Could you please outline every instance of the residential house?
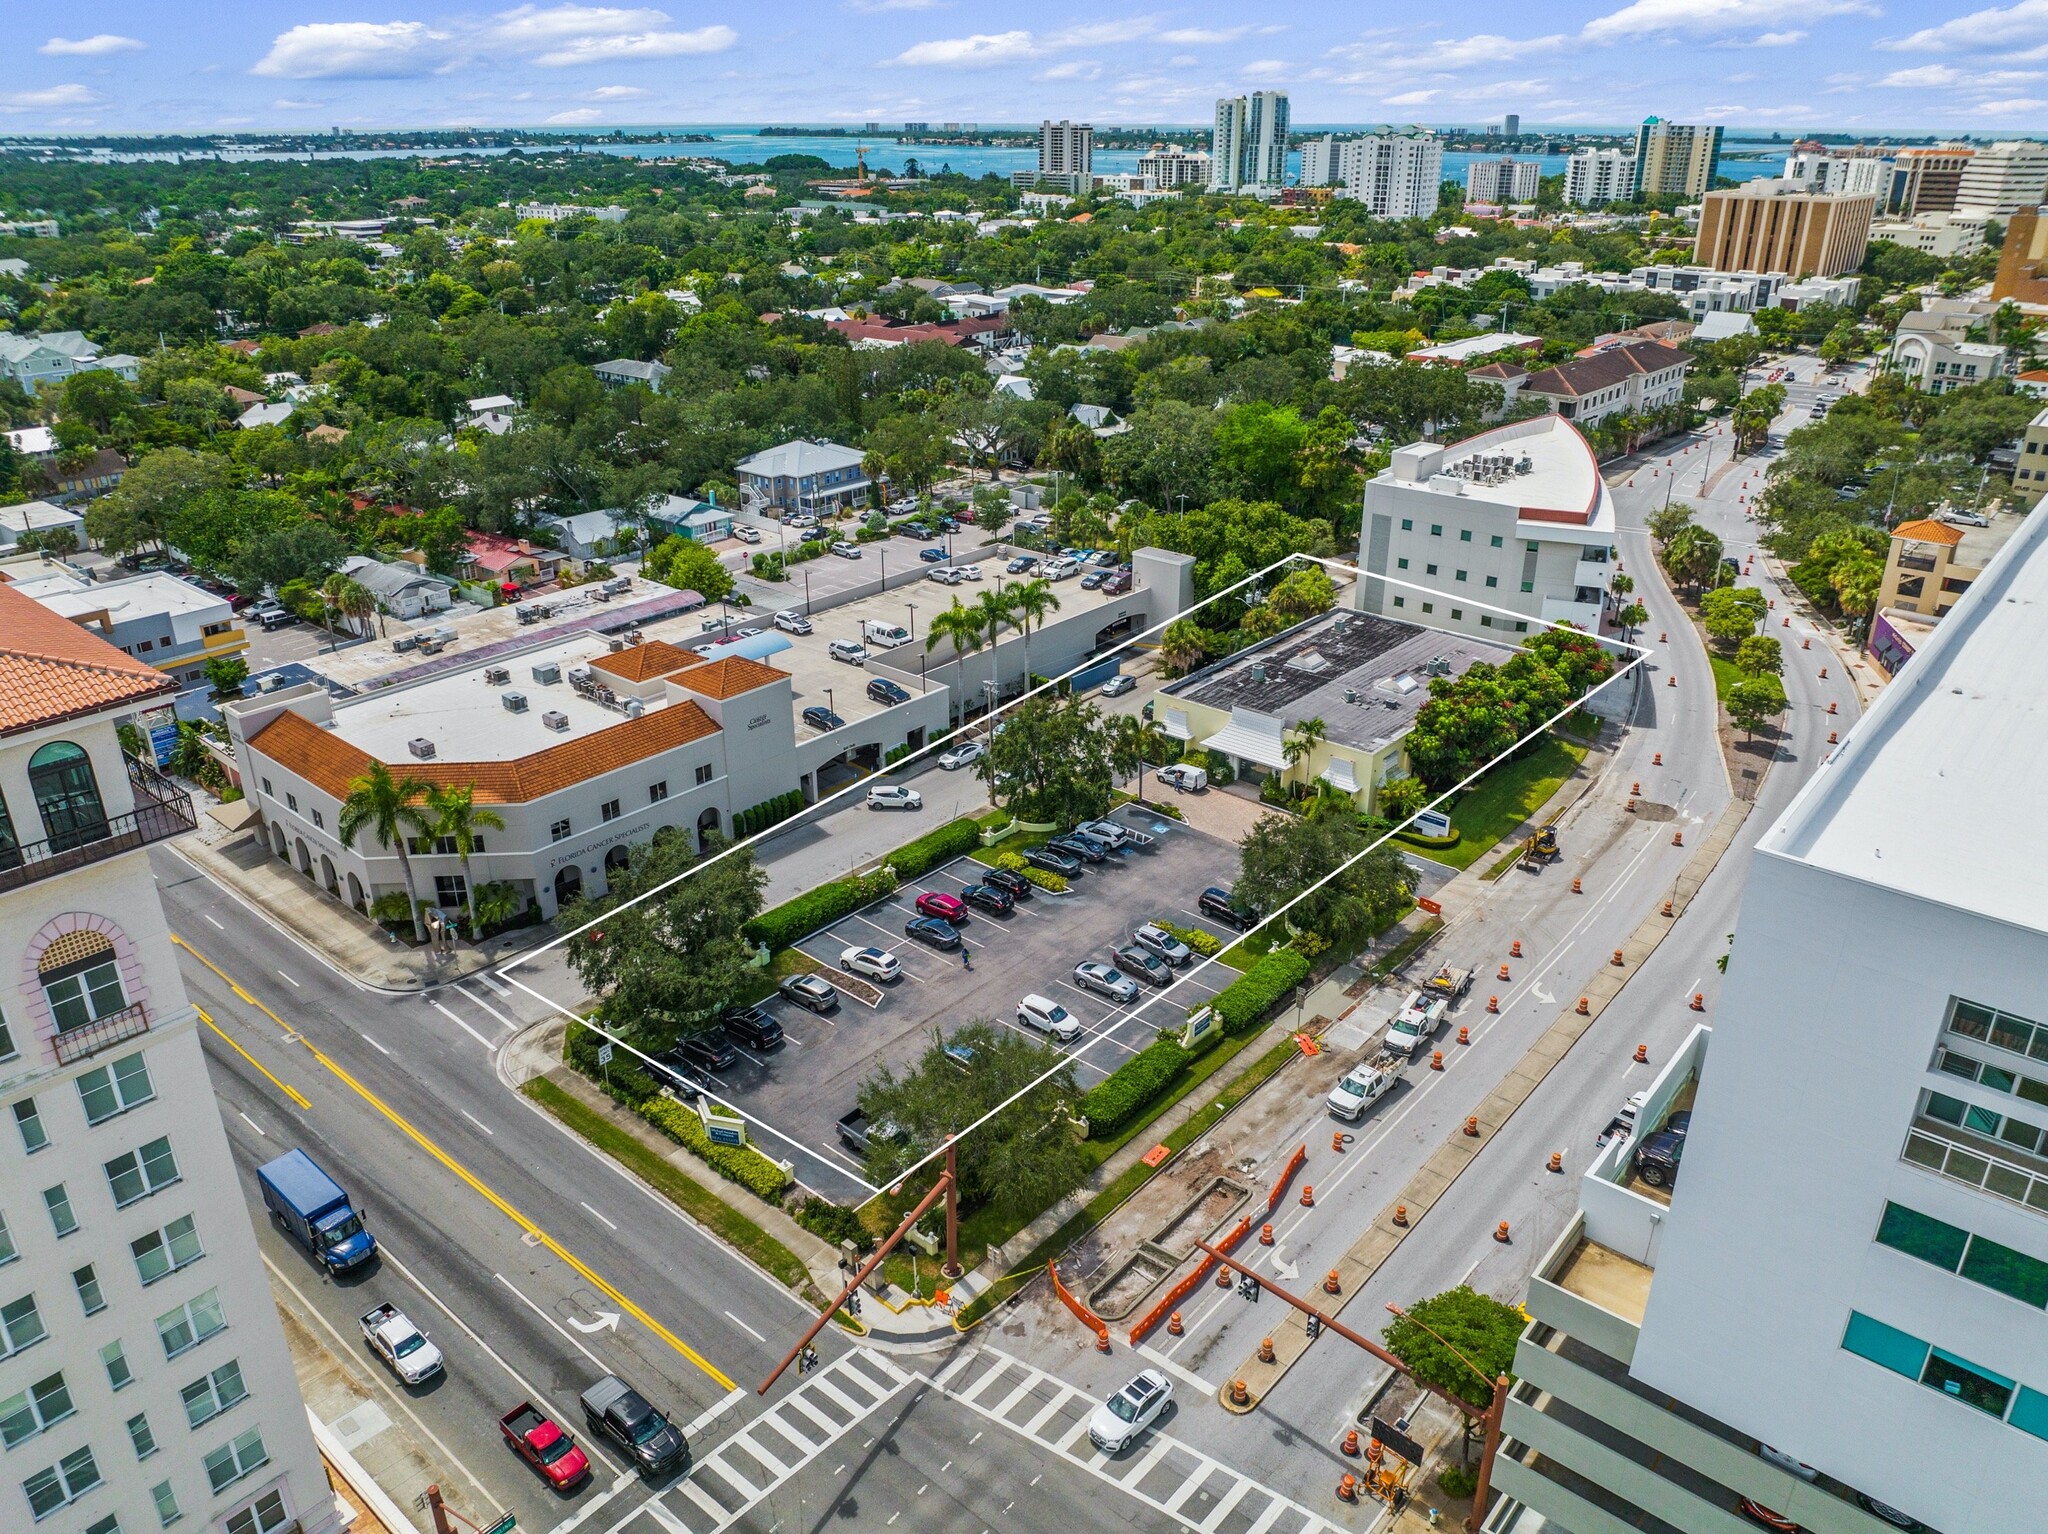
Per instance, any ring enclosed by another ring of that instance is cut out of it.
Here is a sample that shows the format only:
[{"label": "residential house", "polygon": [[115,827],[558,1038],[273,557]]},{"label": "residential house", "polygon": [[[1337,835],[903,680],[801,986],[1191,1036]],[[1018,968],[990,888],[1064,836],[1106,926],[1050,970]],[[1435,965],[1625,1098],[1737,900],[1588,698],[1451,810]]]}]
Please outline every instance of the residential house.
[{"label": "residential house", "polygon": [[1657,341],[1637,341],[1532,373],[1520,384],[1520,395],[1545,400],[1554,412],[1585,430],[1616,414],[1641,415],[1682,401],[1685,374],[1691,363],[1690,354]]},{"label": "residential house", "polygon": [[660,362],[646,362],[630,359],[615,359],[594,365],[593,372],[608,391],[633,386],[645,387],[655,393],[660,393],[665,379],[670,375],[671,369]]},{"label": "residential house", "polygon": [[83,513],[41,500],[0,506],[0,548],[11,548],[28,534],[40,539],[59,532],[70,532],[75,539],[77,548],[83,549],[87,543]]},{"label": "residential house", "polygon": [[535,544],[528,540],[495,533],[472,531],[466,535],[465,551],[460,558],[461,571],[467,578],[490,583],[507,595],[552,581],[570,556]]},{"label": "residential house", "polygon": [[735,467],[744,498],[750,503],[775,509],[825,513],[852,507],[865,497],[871,485],[862,466],[864,455],[860,450],[833,443],[796,439],[741,460]]},{"label": "residential house", "polygon": [[235,424],[238,429],[250,429],[263,426],[282,425],[290,418],[296,408],[295,404],[288,401],[270,402],[266,401],[249,407],[237,417]]},{"label": "residential house", "polygon": [[555,533],[560,550],[569,556],[579,573],[587,563],[628,556],[639,551],[644,539],[644,531],[639,523],[617,511],[601,510],[543,519],[541,525]]},{"label": "residential house", "polygon": [[57,446],[53,429],[47,426],[32,426],[6,432],[5,436],[12,450],[23,457],[39,461],[48,461],[56,456]]},{"label": "residential house", "polygon": [[715,541],[731,536],[733,514],[711,502],[675,495],[666,495],[647,510],[645,519],[650,532],[650,541],[658,541],[669,536],[679,536],[705,542]]},{"label": "residential house", "polygon": [[1130,430],[1129,423],[1119,417],[1107,406],[1081,403],[1071,405],[1068,414],[1071,419],[1089,429],[1096,438],[1105,438],[1122,434]]},{"label": "residential house", "polygon": [[421,567],[404,561],[382,561],[366,556],[352,556],[340,565],[340,573],[356,581],[375,597],[383,611],[406,622],[447,610],[453,605],[454,597],[449,583],[424,571]]},{"label": "residential house", "polygon": [[1406,354],[1409,362],[1456,366],[1464,366],[1482,358],[1492,358],[1504,353],[1535,355],[1543,345],[1542,337],[1506,332],[1493,332],[1450,342],[1418,348]]},{"label": "residential house", "polygon": [[510,429],[519,408],[517,401],[508,395],[497,394],[468,400],[465,405],[465,414],[461,426],[480,429],[492,435],[501,435]]},{"label": "residential house", "polygon": [[1934,297],[1925,300],[1921,309],[1900,318],[1887,359],[1888,365],[1917,388],[1938,394],[2008,375],[2014,370],[2009,351],[2004,345],[1966,339],[1972,331],[1987,325],[1998,307],[1990,300]]},{"label": "residential house", "polygon": [[103,447],[96,450],[90,459],[72,468],[60,468],[52,459],[50,470],[59,496],[65,498],[82,498],[104,493],[119,484],[128,467],[128,461],[112,449]]},{"label": "residential house", "polygon": [[87,370],[100,358],[102,349],[77,330],[45,333],[0,332],[0,375],[13,379],[32,394],[48,386],[59,385],[75,372]]}]

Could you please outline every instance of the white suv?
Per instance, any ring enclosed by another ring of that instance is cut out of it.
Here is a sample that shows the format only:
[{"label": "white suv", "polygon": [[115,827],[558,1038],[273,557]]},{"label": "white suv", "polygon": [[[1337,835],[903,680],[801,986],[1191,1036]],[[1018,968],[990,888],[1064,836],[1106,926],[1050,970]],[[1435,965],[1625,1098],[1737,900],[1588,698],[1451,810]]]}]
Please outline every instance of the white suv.
[{"label": "white suv", "polygon": [[1172,1398],[1172,1383],[1161,1370],[1147,1368],[1094,1412],[1088,1423],[1088,1434],[1094,1445],[1106,1454],[1114,1455],[1128,1447],[1159,1419]]},{"label": "white suv", "polygon": [[1083,1031],[1081,1026],[1064,1007],[1040,995],[1032,994],[1022,999],[1017,1006],[1017,1024],[1049,1034],[1057,1041],[1064,1043],[1078,1039]]}]

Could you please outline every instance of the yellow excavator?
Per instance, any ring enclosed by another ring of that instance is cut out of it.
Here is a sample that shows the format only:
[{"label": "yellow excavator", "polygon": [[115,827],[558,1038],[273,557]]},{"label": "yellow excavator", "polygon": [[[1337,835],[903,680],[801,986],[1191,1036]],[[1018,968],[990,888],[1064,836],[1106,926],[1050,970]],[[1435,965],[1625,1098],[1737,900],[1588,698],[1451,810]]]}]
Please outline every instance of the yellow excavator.
[{"label": "yellow excavator", "polygon": [[1558,860],[1562,854],[1556,830],[1556,824],[1562,813],[1560,809],[1522,844],[1521,861],[1523,867],[1539,867],[1545,863]]}]

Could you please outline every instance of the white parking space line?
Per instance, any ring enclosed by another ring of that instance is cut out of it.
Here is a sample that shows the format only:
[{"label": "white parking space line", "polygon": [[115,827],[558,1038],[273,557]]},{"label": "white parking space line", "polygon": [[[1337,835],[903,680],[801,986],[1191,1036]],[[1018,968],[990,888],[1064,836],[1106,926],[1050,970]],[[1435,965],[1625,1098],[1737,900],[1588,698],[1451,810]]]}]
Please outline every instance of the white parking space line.
[{"label": "white parking space line", "polygon": [[488,1135],[494,1136],[495,1132],[491,1127],[465,1109],[459,1109],[463,1116],[468,1119],[471,1123]]}]

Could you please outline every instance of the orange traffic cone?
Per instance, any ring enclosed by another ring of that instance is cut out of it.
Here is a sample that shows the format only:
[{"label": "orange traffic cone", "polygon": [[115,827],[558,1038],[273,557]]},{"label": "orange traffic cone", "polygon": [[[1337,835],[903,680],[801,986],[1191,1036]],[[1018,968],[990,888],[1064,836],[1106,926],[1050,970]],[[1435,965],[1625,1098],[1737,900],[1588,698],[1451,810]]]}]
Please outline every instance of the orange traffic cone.
[{"label": "orange traffic cone", "polygon": [[1704,1012],[1704,999],[1702,993],[1694,993],[1690,1005],[1690,1011]]},{"label": "orange traffic cone", "polygon": [[1579,998],[1575,1013],[1583,1016],[1590,1015],[1590,1005],[1589,998],[1583,995]]}]

